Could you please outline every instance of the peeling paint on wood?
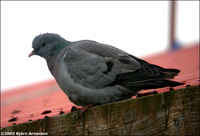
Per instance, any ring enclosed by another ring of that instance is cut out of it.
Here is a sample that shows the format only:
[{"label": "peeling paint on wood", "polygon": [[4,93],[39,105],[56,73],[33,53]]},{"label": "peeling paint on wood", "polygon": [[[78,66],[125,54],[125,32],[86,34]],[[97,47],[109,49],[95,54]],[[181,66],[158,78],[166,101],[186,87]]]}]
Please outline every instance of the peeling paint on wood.
[{"label": "peeling paint on wood", "polygon": [[200,108],[199,99],[200,91],[199,86],[195,86],[179,90],[173,90],[161,94],[157,94],[150,96],[113,103],[95,107],[88,109],[80,118],[78,111],[73,112],[66,114],[62,114],[58,116],[44,118],[43,120],[32,121],[25,123],[12,126],[0,129],[3,132],[46,132],[50,135],[114,135],[118,134],[123,135],[199,135],[199,121],[200,123],[199,114],[199,106]]}]

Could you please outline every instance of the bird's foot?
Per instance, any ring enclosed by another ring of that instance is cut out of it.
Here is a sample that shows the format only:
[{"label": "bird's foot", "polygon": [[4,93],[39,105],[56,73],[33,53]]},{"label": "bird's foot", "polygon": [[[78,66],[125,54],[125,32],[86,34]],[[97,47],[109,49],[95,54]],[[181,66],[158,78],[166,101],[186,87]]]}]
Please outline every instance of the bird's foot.
[{"label": "bird's foot", "polygon": [[152,92],[140,93],[138,94],[136,98],[150,95],[154,94],[158,94],[158,92],[156,91],[150,91]]},{"label": "bird's foot", "polygon": [[84,106],[84,107],[80,109],[79,116],[82,116],[85,111],[89,108],[95,106],[92,104],[88,104],[90,105]]}]

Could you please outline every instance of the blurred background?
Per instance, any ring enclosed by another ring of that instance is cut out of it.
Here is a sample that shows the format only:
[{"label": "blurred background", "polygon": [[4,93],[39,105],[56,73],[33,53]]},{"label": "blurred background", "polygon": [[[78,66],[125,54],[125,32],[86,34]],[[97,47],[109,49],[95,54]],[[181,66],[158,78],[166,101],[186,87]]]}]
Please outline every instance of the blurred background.
[{"label": "blurred background", "polygon": [[[52,77],[47,67],[45,60],[37,56],[28,58],[28,54],[32,51],[32,40],[37,35],[48,32],[57,33],[67,40],[74,41],[88,39],[112,45],[138,57],[148,56],[157,53],[164,52],[170,48],[170,13],[171,7],[169,1],[88,1],[18,1],[1,1],[1,91],[5,92],[7,90],[24,85],[43,81]],[[199,1],[176,1],[175,36],[175,41],[176,45],[188,45],[199,41]]]}]

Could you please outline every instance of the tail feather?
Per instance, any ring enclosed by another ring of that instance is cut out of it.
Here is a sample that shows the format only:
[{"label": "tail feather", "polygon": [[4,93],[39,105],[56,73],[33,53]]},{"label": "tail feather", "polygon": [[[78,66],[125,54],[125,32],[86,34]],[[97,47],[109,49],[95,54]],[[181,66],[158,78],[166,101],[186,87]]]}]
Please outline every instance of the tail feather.
[{"label": "tail feather", "polygon": [[176,76],[177,76],[180,71],[181,70],[171,68],[167,69],[147,62],[134,56],[130,55],[133,59],[137,60],[141,65],[141,69],[138,70],[134,72],[127,73],[121,74],[117,76],[115,81],[109,85],[119,84],[132,90],[137,90],[152,89],[166,87],[172,87],[182,85],[185,83],[179,83],[181,82],[171,81],[167,79],[172,79]]},{"label": "tail feather", "polygon": [[180,71],[181,70],[175,69],[164,69],[160,71],[166,75],[166,79],[172,79],[176,76],[177,76]]},{"label": "tail feather", "polygon": [[150,89],[159,88],[168,87],[172,87],[182,85],[185,83],[175,82],[177,81],[163,80],[152,80],[154,81],[149,81],[137,83],[133,83],[133,84],[129,82],[125,82],[121,83],[121,85],[126,87],[132,90],[143,90]]}]

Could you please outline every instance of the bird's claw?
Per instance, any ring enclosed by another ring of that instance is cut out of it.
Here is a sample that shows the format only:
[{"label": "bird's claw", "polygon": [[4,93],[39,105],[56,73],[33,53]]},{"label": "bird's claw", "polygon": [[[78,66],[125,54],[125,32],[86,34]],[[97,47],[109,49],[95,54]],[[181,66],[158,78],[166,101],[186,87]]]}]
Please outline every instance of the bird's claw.
[{"label": "bird's claw", "polygon": [[92,104],[88,104],[90,105],[84,106],[84,107],[80,109],[79,114],[80,118],[82,116],[85,111],[89,108],[95,106]]}]

